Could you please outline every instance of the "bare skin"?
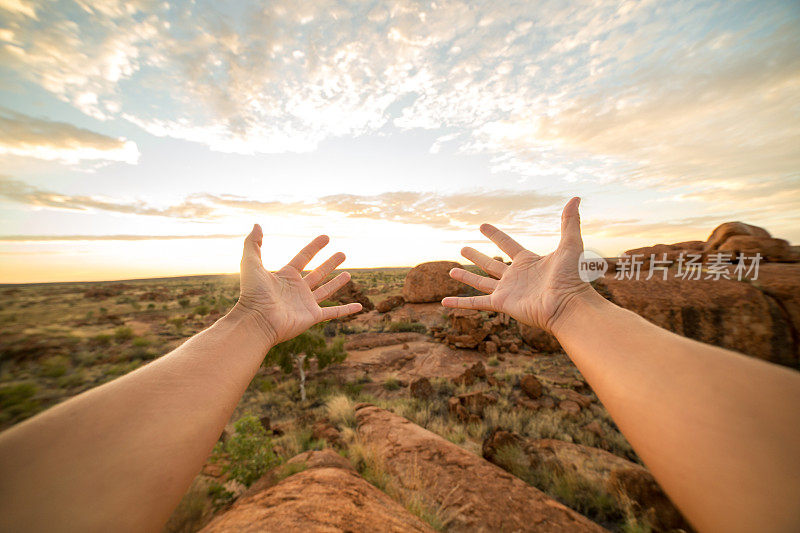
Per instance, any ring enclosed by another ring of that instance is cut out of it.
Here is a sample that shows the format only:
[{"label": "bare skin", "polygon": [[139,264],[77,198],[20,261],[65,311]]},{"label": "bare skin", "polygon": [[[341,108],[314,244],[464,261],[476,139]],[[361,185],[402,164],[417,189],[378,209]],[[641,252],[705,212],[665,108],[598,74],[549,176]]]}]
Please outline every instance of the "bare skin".
[{"label": "bare skin", "polygon": [[489,294],[471,298],[446,298],[441,302],[447,307],[505,312],[524,324],[539,327],[554,334],[620,428],[672,500],[700,532],[800,531],[800,373],[792,370],[673,334],[604,299],[578,276],[578,258],[583,248],[578,210],[579,198],[573,198],[563,210],[561,243],[554,252],[540,258],[491,225],[483,225],[480,230],[513,259],[509,266],[467,247],[461,253],[494,278],[453,269],[450,276]]},{"label": "bare skin", "polygon": [[239,301],[226,316],[167,355],[127,375],[79,395],[0,434],[0,531],[158,531],[164,524],[204,462],[268,350],[278,342],[292,338],[316,323],[360,311],[360,304],[321,308],[318,304],[350,280],[347,272],[316,288],[346,257],[338,252],[303,279],[301,271],[329,239],[324,235],[316,238],[282,269],[272,274],[261,265],[262,229],[256,225],[246,240],[241,266],[241,293]]}]

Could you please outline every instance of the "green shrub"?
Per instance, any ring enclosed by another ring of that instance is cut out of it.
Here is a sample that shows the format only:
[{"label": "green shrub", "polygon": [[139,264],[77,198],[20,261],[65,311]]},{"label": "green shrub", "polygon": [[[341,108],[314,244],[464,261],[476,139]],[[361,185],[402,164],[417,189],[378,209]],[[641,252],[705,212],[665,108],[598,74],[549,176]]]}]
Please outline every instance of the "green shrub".
[{"label": "green shrub", "polygon": [[223,445],[216,445],[215,450],[215,456],[219,457],[223,451],[228,454],[230,462],[226,468],[230,478],[248,486],[258,479],[279,462],[273,451],[271,442],[258,418],[253,415],[245,415],[234,423],[235,434]]},{"label": "green shrub", "polygon": [[393,377],[389,377],[383,384],[383,388],[389,391],[397,390],[402,387],[398,379]]},{"label": "green shrub", "polygon": [[185,309],[188,308],[191,302],[190,301],[188,298],[182,298],[178,300],[180,307]]},{"label": "green shrub", "polygon": [[208,305],[202,305],[195,307],[194,312],[194,313],[198,315],[203,316],[207,315],[210,311],[210,309]]},{"label": "green shrub", "polygon": [[492,356],[488,361],[488,365],[491,366],[498,366],[499,364],[499,360],[496,358],[498,357]]},{"label": "green shrub", "polygon": [[101,346],[107,346],[111,344],[112,336],[108,334],[99,334],[91,338],[92,343]]},{"label": "green shrub", "polygon": [[30,383],[18,383],[20,384],[11,385],[0,388],[0,422],[12,422],[29,417],[38,412],[40,406],[38,400],[34,399],[38,389],[34,384]]},{"label": "green shrub", "polygon": [[409,332],[426,333],[427,329],[425,325],[421,323],[417,322],[403,321],[397,322],[391,322],[386,329],[387,331],[392,332]]},{"label": "green shrub", "polygon": [[43,361],[41,367],[41,374],[46,377],[54,378],[63,376],[66,372],[69,366],[69,360],[63,356],[56,355],[48,358]]},{"label": "green shrub", "polygon": [[233,501],[235,496],[234,493],[228,490],[221,484],[217,482],[212,482],[208,488],[208,495],[212,500],[213,504],[217,507],[221,507],[226,506]]},{"label": "green shrub", "polygon": [[145,347],[150,346],[151,342],[150,340],[144,337],[137,337],[133,339],[132,344],[135,347]]},{"label": "green shrub", "polygon": [[121,326],[115,329],[114,336],[115,340],[119,343],[132,339],[134,335],[133,331],[130,327],[126,326]]}]

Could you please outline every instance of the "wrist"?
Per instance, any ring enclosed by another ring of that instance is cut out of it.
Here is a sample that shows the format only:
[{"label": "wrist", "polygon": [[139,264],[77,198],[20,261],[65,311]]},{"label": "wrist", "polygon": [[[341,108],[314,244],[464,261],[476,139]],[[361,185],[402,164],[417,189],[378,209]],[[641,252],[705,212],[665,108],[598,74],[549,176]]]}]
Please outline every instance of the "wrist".
[{"label": "wrist", "polygon": [[550,332],[561,342],[563,337],[576,329],[580,327],[580,322],[583,317],[587,316],[589,310],[596,307],[600,307],[609,303],[606,299],[601,296],[592,286],[587,283],[575,291],[565,296],[560,305],[558,310],[555,314],[549,328]]},{"label": "wrist", "polygon": [[265,353],[278,342],[274,329],[262,314],[257,311],[237,302],[234,306],[221,320],[232,325],[236,328],[241,330],[244,335],[258,343]]}]

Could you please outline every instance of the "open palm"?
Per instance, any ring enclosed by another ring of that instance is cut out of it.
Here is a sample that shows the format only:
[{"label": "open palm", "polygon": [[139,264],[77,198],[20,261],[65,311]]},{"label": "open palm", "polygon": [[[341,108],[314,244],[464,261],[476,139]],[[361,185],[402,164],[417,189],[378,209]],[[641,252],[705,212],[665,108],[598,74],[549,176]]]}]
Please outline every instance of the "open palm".
[{"label": "open palm", "polygon": [[483,234],[490,239],[512,259],[511,265],[507,265],[469,247],[462,248],[462,255],[494,277],[480,276],[459,268],[451,269],[451,277],[488,294],[474,297],[447,297],[441,303],[446,307],[503,312],[526,324],[539,327],[552,332],[569,300],[584,291],[590,289],[589,284],[582,281],[578,273],[579,257],[583,250],[578,207],[580,199],[574,198],[566,204],[562,214],[561,239],[556,250],[545,256],[540,256],[524,248],[508,235],[489,224],[483,224],[480,229]]},{"label": "open palm", "polygon": [[318,236],[299,252],[287,265],[275,272],[268,272],[262,264],[261,253],[263,234],[260,226],[256,224],[245,242],[241,266],[240,298],[237,305],[255,317],[274,344],[293,338],[318,322],[341,317],[360,311],[362,305],[357,303],[321,308],[318,303],[329,297],[348,282],[350,275],[345,271],[321,286],[317,287],[346,257],[343,253],[337,252],[317,268],[303,277],[301,272],[312,259],[330,240],[326,235]]}]

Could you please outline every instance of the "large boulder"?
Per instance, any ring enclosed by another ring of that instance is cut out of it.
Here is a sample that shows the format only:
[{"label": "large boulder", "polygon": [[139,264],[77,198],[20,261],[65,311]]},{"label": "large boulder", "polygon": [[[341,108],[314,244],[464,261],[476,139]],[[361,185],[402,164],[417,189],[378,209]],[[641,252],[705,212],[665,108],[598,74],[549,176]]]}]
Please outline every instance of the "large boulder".
[{"label": "large boulder", "polygon": [[[663,280],[657,277],[650,279],[616,280],[613,275],[608,274],[595,282],[600,293],[618,305],[636,313],[659,326],[687,337],[777,363],[793,365],[798,361],[791,323],[779,304],[750,283],[731,280],[696,280],[673,277]],[[800,285],[799,279],[793,285]]]},{"label": "large boulder", "polygon": [[435,503],[449,519],[447,530],[453,532],[493,531],[594,532],[605,530],[585,517],[555,501],[540,491],[482,458],[399,416],[374,406],[359,404],[356,411],[359,435],[365,444],[375,449],[376,454],[382,458],[386,469],[403,488]]},{"label": "large boulder", "polygon": [[415,303],[436,302],[445,297],[457,295],[465,290],[467,286],[449,277],[449,271],[453,268],[457,268],[462,265],[452,261],[435,261],[420,264],[411,269],[406,276],[403,289],[403,297],[406,302]]},{"label": "large boulder", "polygon": [[431,528],[410,513],[400,504],[359,476],[345,460],[330,449],[314,453],[324,457],[302,462],[308,469],[292,475],[275,485],[267,488],[260,487],[258,482],[233,504],[231,508],[215,518],[201,531],[208,532],[273,531],[291,532],[324,531],[374,531],[377,524],[382,531],[403,532],[433,532]]},{"label": "large boulder", "polygon": [[720,253],[725,253],[730,254],[733,261],[741,255],[748,259],[758,254],[766,261],[779,262],[795,262],[795,257],[787,240],[775,238],[766,238],[744,235],[736,235],[728,238],[716,249]]},{"label": "large boulder", "polygon": [[704,250],[707,253],[715,251],[731,237],[741,235],[765,239],[772,237],[765,229],[752,225],[737,221],[735,222],[727,222],[720,225],[713,230],[706,242]]}]

